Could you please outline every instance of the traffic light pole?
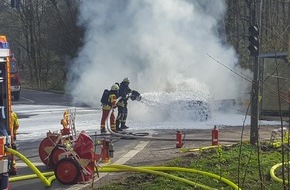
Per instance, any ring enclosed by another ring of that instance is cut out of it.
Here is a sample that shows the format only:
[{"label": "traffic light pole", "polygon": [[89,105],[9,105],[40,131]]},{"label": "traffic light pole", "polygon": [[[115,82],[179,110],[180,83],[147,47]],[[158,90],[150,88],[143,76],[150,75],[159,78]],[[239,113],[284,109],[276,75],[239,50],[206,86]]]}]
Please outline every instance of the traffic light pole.
[{"label": "traffic light pole", "polygon": [[254,60],[253,67],[254,77],[252,81],[251,103],[251,119],[250,138],[250,143],[253,145],[257,144],[258,140],[258,122],[259,114],[258,110],[259,98],[259,82],[258,78],[259,68],[259,57],[255,55]]},{"label": "traffic light pole", "polygon": [[[253,9],[251,22],[252,26],[250,28],[250,35],[253,37],[257,37],[258,42],[256,44],[255,39],[256,38],[249,39],[250,41],[250,46],[257,47],[252,49],[248,49],[251,51],[251,55],[253,58],[253,73],[254,73],[252,82],[251,101],[251,117],[250,138],[250,143],[255,146],[258,142],[258,138],[259,134],[258,131],[259,109],[259,57],[260,47],[259,32],[260,34],[259,29],[261,25],[261,20],[260,16],[262,3],[259,1],[253,0]],[[257,28],[257,33],[255,33],[255,25]]]}]

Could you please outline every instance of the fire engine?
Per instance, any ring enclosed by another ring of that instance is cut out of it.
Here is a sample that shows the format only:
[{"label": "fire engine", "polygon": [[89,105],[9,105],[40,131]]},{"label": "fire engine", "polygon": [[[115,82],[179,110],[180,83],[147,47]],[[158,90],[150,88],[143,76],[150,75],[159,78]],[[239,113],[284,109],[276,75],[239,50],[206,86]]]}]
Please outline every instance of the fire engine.
[{"label": "fire engine", "polygon": [[0,189],[9,189],[9,176],[8,172],[12,162],[11,157],[13,155],[9,155],[5,150],[5,146],[10,147],[12,144],[13,138],[12,121],[12,116],[11,118],[12,111],[11,90],[10,61],[11,59],[10,54],[9,44],[6,39],[6,36],[0,36]]},{"label": "fire engine", "polygon": [[[19,74],[18,63],[14,56],[15,55],[10,53],[12,52],[9,51],[10,55],[9,54],[10,58],[10,79],[11,87],[10,85],[11,94],[15,101],[18,101],[20,97],[20,94],[21,86]],[[0,48],[2,48],[6,45],[3,46],[3,44],[7,44],[8,47],[9,45],[9,43],[7,41],[6,36],[4,36],[0,35],[0,40],[1,44],[2,44]]]}]

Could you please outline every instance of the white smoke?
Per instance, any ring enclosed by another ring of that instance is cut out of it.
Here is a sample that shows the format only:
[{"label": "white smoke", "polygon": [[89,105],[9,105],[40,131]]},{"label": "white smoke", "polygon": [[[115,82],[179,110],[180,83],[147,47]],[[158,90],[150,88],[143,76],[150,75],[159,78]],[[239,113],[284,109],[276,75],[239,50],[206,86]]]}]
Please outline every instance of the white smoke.
[{"label": "white smoke", "polygon": [[209,55],[228,67],[235,70],[237,62],[237,57],[233,48],[225,44],[224,35],[219,32],[223,30],[223,18],[226,10],[226,6],[223,0],[122,0],[86,0],[81,2],[79,23],[86,28],[84,44],[73,64],[70,86],[70,92],[76,100],[93,106],[98,105],[104,88],[109,88],[116,82],[121,82],[123,78],[127,77],[131,78],[130,89],[138,90],[141,94],[154,91],[172,92],[178,90],[184,90],[203,91],[205,97],[213,97],[218,99],[227,98],[235,98],[240,91],[238,83],[241,79],[223,66],[212,59]]}]

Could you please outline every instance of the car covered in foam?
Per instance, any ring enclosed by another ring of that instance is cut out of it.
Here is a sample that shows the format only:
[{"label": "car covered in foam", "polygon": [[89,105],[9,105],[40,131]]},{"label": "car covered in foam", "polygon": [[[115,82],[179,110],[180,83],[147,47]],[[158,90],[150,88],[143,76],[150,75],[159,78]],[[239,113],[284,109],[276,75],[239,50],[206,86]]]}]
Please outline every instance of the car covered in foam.
[{"label": "car covered in foam", "polygon": [[169,117],[173,118],[177,118],[176,117],[188,120],[203,121],[207,120],[211,117],[211,113],[209,104],[207,102],[200,100],[176,100],[171,102],[170,101],[168,112]]},{"label": "car covered in foam", "polygon": [[142,99],[138,105],[136,103],[134,104],[136,107],[132,109],[137,109],[141,112],[143,117],[155,118],[155,120],[168,121],[168,120],[173,121],[181,121],[185,120],[198,121],[205,121],[211,118],[211,107],[206,98],[202,98],[194,97],[194,93],[191,93],[191,91],[177,91],[173,92],[151,92],[142,94]]}]

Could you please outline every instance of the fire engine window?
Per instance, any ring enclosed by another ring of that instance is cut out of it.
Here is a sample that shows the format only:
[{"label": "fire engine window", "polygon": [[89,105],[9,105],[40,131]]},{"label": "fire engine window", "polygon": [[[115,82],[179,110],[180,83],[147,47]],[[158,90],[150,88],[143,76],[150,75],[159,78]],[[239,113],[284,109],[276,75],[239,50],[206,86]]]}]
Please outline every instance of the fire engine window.
[{"label": "fire engine window", "polygon": [[8,136],[8,134],[7,130],[6,123],[4,120],[0,120],[0,136]]},{"label": "fire engine window", "polygon": [[4,64],[0,64],[0,82],[3,82],[3,80],[5,76],[5,68]]},{"label": "fire engine window", "polygon": [[13,61],[11,62],[10,63],[10,72],[13,73],[17,73],[17,62]]}]

